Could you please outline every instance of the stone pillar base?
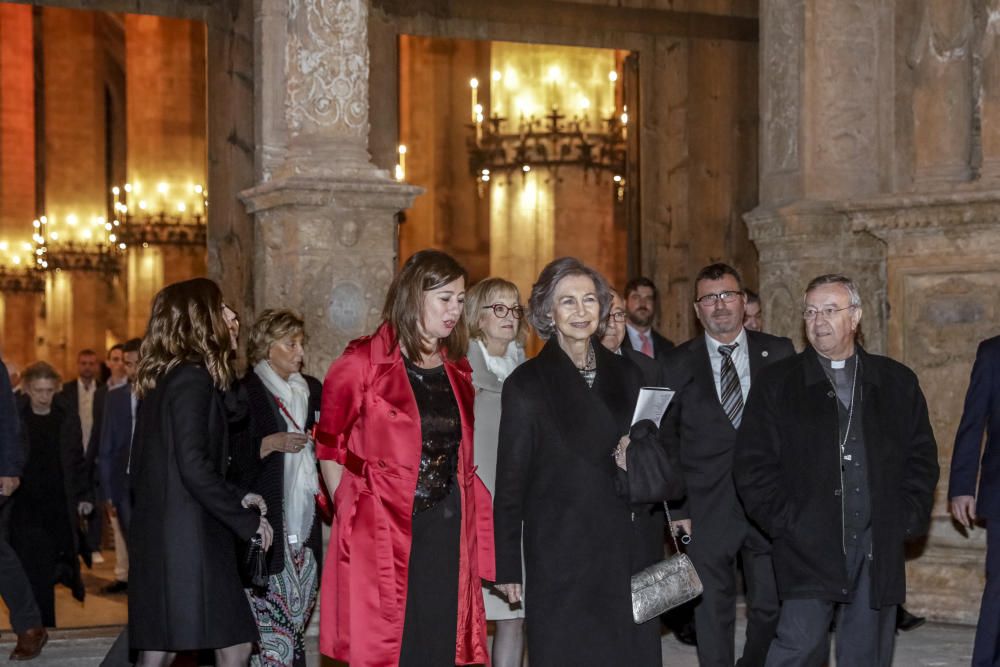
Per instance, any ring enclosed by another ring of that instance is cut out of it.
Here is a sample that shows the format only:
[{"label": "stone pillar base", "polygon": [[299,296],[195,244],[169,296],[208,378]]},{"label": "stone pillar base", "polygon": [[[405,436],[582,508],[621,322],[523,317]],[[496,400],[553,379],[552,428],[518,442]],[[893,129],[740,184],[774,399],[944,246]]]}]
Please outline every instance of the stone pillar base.
[{"label": "stone pillar base", "polygon": [[309,338],[306,361],[306,371],[322,377],[331,361],[339,354],[350,340],[373,330],[380,321],[385,292],[396,270],[396,213],[409,207],[421,189],[391,180],[383,172],[372,169],[356,171],[357,177],[328,178],[296,176],[272,180],[242,193],[241,198],[255,218],[255,250],[254,255],[255,313],[268,308],[291,308],[303,313]]}]

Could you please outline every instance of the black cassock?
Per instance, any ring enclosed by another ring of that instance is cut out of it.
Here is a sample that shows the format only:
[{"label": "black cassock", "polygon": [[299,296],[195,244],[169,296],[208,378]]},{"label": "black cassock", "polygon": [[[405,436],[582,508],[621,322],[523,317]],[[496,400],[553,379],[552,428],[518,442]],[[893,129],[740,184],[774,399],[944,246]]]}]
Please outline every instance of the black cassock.
[{"label": "black cassock", "polygon": [[227,417],[222,397],[205,368],[184,363],[168,372],[143,400],[138,412],[130,469],[133,510],[130,534],[129,629],[132,650],[181,650],[224,647],[256,640],[259,636],[237,569],[236,542],[248,540],[256,531],[260,520],[256,512],[241,507],[242,492],[225,480],[228,458]]},{"label": "black cassock", "polygon": [[622,435],[627,435],[642,379],[638,367],[592,340],[598,369],[593,387],[589,387],[569,358],[552,338],[537,357],[519,366],[503,385],[496,493],[494,504],[498,584],[521,582],[522,521],[526,580],[524,584],[528,650],[533,667],[552,665],[658,667],[662,664],[658,618],[637,626],[631,618],[630,575],[663,557],[664,514],[653,511],[657,501],[682,497],[683,487],[675,455],[663,446],[650,422],[642,422],[632,430],[632,441],[627,453],[627,475],[614,464],[613,451]]}]

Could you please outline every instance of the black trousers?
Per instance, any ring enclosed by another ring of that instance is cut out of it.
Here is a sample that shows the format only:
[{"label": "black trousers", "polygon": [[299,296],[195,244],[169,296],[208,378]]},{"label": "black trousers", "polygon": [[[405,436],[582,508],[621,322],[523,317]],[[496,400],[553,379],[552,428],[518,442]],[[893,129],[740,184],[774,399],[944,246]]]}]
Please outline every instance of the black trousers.
[{"label": "black trousers", "polygon": [[29,629],[42,626],[42,616],[23,566],[9,542],[9,522],[12,503],[11,498],[3,497],[0,500],[0,594],[8,608],[11,626],[16,634],[20,634]]},{"label": "black trousers", "polygon": [[987,520],[986,583],[982,598],[975,639],[972,663],[973,667],[995,667],[1000,664],[1000,521]]},{"label": "black trousers", "polygon": [[[698,642],[697,650],[700,667],[732,667],[734,663],[740,667],[762,667],[778,624],[779,604],[769,541],[755,528],[748,524],[745,537],[740,543],[739,538],[726,542],[725,536],[707,535],[704,529],[699,533],[698,523],[694,521],[692,541],[687,550],[704,586],[703,596],[695,601],[694,616]],[[737,556],[741,560],[747,588],[747,617],[746,640],[740,660],[735,660],[735,621],[737,592]]]},{"label": "black trousers", "polygon": [[407,596],[399,667],[454,667],[455,661],[458,614],[458,586],[461,522],[460,492],[453,485],[449,495],[433,507],[418,514],[413,518],[412,542],[409,566]]},{"label": "black trousers", "polygon": [[789,599],[783,601],[777,635],[767,656],[766,667],[820,667],[827,663],[829,648],[829,627],[836,613],[836,661],[838,665],[873,667],[890,667],[892,663],[897,605],[872,609],[870,575],[870,561],[862,548],[848,555],[848,571],[853,577],[853,597],[847,604],[817,599]]}]

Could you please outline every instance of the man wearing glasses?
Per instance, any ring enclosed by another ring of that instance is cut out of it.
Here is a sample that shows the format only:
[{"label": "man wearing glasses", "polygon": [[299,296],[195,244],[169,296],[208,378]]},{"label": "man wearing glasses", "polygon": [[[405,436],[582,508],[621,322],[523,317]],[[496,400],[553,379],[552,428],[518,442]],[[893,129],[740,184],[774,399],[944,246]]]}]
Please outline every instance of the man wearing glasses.
[{"label": "man wearing glasses", "polygon": [[777,624],[779,608],[768,542],[746,518],[733,483],[732,452],[751,383],[761,368],[795,354],[790,340],[744,329],[745,294],[739,272],[726,264],[713,264],[702,269],[696,277],[693,308],[705,332],[669,352],[665,357],[667,386],[677,391],[661,427],[678,448],[688,496],[677,514],[688,518],[674,521],[675,527],[685,530],[692,538],[688,550],[705,588],[694,609],[700,667],[731,667],[734,663],[735,608],[737,592],[736,559],[741,558],[747,587],[747,638],[742,658],[737,664],[746,667],[762,665]]},{"label": "man wearing glasses", "polygon": [[804,352],[766,368],[756,380],[737,439],[734,464],[735,482],[749,517],[773,540],[773,559],[782,606],[777,633],[767,657],[767,667],[823,665],[829,651],[828,629],[835,616],[837,665],[891,666],[897,607],[905,598],[904,541],[927,533],[938,473],[937,451],[925,400],[914,373],[901,363],[864,351],[854,339],[862,314],[860,294],[849,277],[827,274],[813,280],[806,289],[803,314],[809,346]]}]

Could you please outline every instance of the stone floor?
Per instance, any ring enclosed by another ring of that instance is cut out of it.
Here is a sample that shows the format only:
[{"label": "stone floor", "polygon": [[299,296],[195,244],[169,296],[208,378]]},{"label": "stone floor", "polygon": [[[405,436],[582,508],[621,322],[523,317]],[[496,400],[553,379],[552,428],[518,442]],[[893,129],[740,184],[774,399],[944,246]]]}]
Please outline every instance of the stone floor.
[{"label": "stone floor", "polygon": [[[52,632],[52,638],[40,657],[31,662],[32,667],[58,666],[63,667],[97,667],[127,618],[127,597],[123,595],[101,595],[100,588],[113,581],[113,551],[104,562],[83,573],[88,594],[84,603],[74,601],[65,588],[58,588],[56,599],[58,629]],[[942,624],[929,624],[898,637],[894,663],[895,667],[964,667],[970,664],[974,631],[973,627]],[[669,634],[663,637],[663,665],[671,667],[698,667],[695,650],[678,642]],[[14,637],[10,631],[5,608],[0,604],[0,661],[4,660],[13,647]],[[334,667],[334,662],[319,658],[315,637],[310,643],[309,666]],[[744,631],[741,620],[738,624],[738,635]]]},{"label": "stone floor", "polygon": [[[929,624],[909,633],[903,634],[898,639],[894,663],[895,667],[964,667],[970,664],[972,643],[974,631],[971,627],[940,624]],[[39,658],[30,663],[32,667],[97,667],[117,632],[117,628],[106,627],[89,630],[57,630]],[[680,644],[671,636],[664,636],[663,641],[663,666],[668,667],[697,667],[697,659],[693,648]],[[333,662],[319,659],[313,638],[308,664],[312,666],[333,667]],[[11,651],[13,637],[6,631],[0,639],[0,660]]]}]

